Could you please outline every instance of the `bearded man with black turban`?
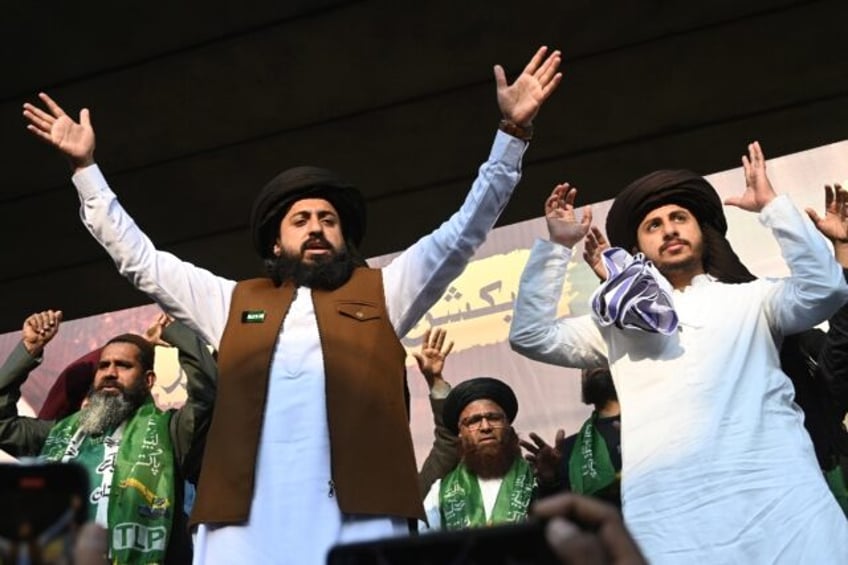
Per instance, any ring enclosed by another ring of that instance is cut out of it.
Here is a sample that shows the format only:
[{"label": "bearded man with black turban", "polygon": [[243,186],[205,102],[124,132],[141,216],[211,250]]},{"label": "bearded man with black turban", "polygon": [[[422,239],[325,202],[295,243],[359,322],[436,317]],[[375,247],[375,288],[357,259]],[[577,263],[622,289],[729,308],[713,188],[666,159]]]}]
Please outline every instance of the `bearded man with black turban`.
[{"label": "bearded man with black turban", "polygon": [[561,80],[559,52],[540,48],[516,81],[508,85],[502,67],[495,66],[498,102],[503,116],[494,145],[461,209],[439,228],[410,247],[384,269],[368,269],[357,251],[366,228],[364,195],[337,174],[318,167],[299,167],[283,172],[262,189],[250,217],[254,248],[268,268],[268,277],[235,283],[158,250],[124,211],[93,161],[94,134],[86,109],[77,124],[53,101],[42,94],[47,112],[27,103],[24,109],[30,131],[65,154],[72,163],[85,225],[112,256],[121,272],[177,319],[186,322],[219,350],[218,394],[206,445],[192,521],[200,525],[195,552],[195,563],[324,563],[331,545],[406,533],[410,522],[424,517],[405,401],[405,352],[400,341],[461,272],[502,211],[520,177],[522,157],[530,137],[533,118]]},{"label": "bearded man with black turban", "polygon": [[[640,293],[625,305],[614,300],[590,316],[556,319],[556,307],[572,247],[586,235],[592,223],[588,206],[579,222],[574,213],[575,189],[560,184],[545,204],[550,241],[536,241],[523,275],[510,336],[512,348],[530,358],[554,364],[584,368],[609,364],[621,405],[622,501],[625,521],[650,563],[844,563],[848,550],[848,523],[823,480],[789,380],[781,370],[778,351],[783,336],[799,333],[830,317],[848,298],[848,286],[825,241],[784,196],[776,195],[765,173],[765,160],[756,142],[743,159],[746,188],[741,196],[728,199],[725,203],[759,214],[760,222],[772,230],[792,274],[787,278],[753,280],[725,240],[726,223],[716,191],[703,179],[687,171],[659,171],[634,182],[619,194],[607,219],[610,243],[638,255],[629,263],[642,278],[633,288]],[[640,311],[625,325],[620,317],[604,318],[621,305]]]},{"label": "bearded man with black turban", "polygon": [[524,521],[527,517],[530,504],[535,495],[536,483],[532,467],[521,455],[519,439],[512,425],[519,408],[514,392],[506,383],[495,378],[479,377],[464,381],[452,389],[446,398],[443,409],[443,422],[452,434],[459,438],[460,462],[443,477],[434,482],[424,500],[424,505],[430,529],[453,530]]}]

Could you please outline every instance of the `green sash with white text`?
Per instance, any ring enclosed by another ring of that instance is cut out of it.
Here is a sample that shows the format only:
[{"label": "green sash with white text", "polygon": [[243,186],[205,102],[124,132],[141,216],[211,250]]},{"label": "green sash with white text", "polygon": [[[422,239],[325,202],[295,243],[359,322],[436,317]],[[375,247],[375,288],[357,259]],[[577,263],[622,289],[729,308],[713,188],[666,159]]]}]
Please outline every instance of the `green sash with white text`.
[{"label": "green sash with white text", "polygon": [[439,495],[439,505],[443,529],[450,530],[522,521],[526,519],[529,505],[536,485],[532,468],[522,457],[518,456],[502,480],[492,512],[491,518],[487,521],[482,495],[477,476],[472,474],[462,462],[441,480]]},{"label": "green sash with white text", "polygon": [[614,467],[604,438],[597,428],[598,412],[594,411],[589,419],[585,422],[577,436],[568,464],[569,480],[573,492],[581,494],[592,495],[596,494],[613,484],[618,477]]},{"label": "green sash with white text", "polygon": [[[163,563],[174,512],[182,510],[175,507],[175,465],[169,426],[171,415],[156,408],[151,398],[141,406],[127,424],[121,436],[108,503],[108,521],[110,536],[110,557],[113,564],[150,564]],[[41,452],[42,457],[54,461],[61,461],[77,429],[80,413],[78,412],[58,422],[52,429]],[[80,450],[91,449],[91,443],[83,442]]]}]

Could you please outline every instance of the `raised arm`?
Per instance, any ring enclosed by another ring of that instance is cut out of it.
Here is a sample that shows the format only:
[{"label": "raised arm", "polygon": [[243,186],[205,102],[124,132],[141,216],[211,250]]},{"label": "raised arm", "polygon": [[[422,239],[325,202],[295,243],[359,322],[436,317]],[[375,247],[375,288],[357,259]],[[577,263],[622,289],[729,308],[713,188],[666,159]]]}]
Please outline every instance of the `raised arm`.
[{"label": "raised arm", "polygon": [[584,240],[584,247],[583,258],[586,263],[599,279],[602,282],[606,280],[608,275],[602,259],[602,253],[611,247],[606,239],[602,231],[596,226],[591,227]]},{"label": "raised arm", "polygon": [[777,197],[777,195],[766,174],[766,161],[759,143],[755,141],[748,146],[748,155],[743,155],[741,159],[745,178],[745,189],[741,195],[727,198],[724,203],[751,212],[760,212]]},{"label": "raised arm", "polygon": [[566,183],[556,186],[545,203],[545,215],[550,239],[535,241],[528,262],[522,274],[510,329],[510,344],[515,351],[531,359],[558,365],[576,367],[591,367],[602,366],[606,363],[607,349],[598,325],[588,316],[557,318],[557,308],[573,246],[590,231],[592,218],[591,208],[587,206],[578,221],[574,207],[577,190]]},{"label": "raised arm", "polygon": [[414,353],[419,368],[427,383],[434,424],[434,442],[419,472],[419,484],[422,494],[427,493],[436,480],[440,479],[456,466],[459,460],[457,449],[458,438],[451,433],[444,424],[443,415],[444,402],[451,388],[442,375],[445,361],[453,347],[453,341],[445,345],[446,331],[440,328],[433,331],[425,331],[420,352]]},{"label": "raised arm", "polygon": [[[826,384],[840,413],[848,412],[848,304],[841,307],[829,320],[829,328],[818,359],[819,375]],[[807,212],[819,231],[830,240],[834,247],[834,255],[848,280],[848,192],[838,184],[825,186],[825,215],[821,218],[814,209],[807,208]]]},{"label": "raised arm", "polygon": [[562,74],[558,70],[561,60],[561,55],[559,51],[555,51],[546,58],[547,48],[543,46],[539,48],[517,79],[512,84],[508,84],[504,69],[499,65],[494,65],[494,72],[498,104],[505,121],[525,131],[516,133],[528,138],[532,135],[532,130],[528,132],[542,105],[558,86],[562,78]]},{"label": "raised arm", "polygon": [[813,208],[807,208],[806,212],[821,234],[831,241],[834,248],[834,257],[843,268],[848,268],[848,191],[836,182],[833,186],[825,185],[825,216],[821,218]]},{"label": "raised arm", "polygon": [[177,321],[165,321],[162,325],[162,341],[177,348],[180,365],[187,377],[187,399],[184,405],[174,413],[170,425],[172,438],[176,457],[186,479],[196,483],[198,476],[207,433],[214,405],[217,383],[217,364],[206,343],[195,333],[186,326]]},{"label": "raised arm", "polygon": [[40,360],[44,347],[57,334],[62,317],[62,311],[46,311],[29,316],[23,324],[22,341],[12,352],[0,369],[0,448],[17,457],[38,455],[55,421],[18,416],[17,403],[21,397],[20,389],[30,372],[40,364]]},{"label": "raised arm", "polygon": [[156,248],[121,206],[94,161],[95,135],[88,109],[82,109],[78,123],[71,119],[57,103],[42,92],[39,97],[48,110],[44,110],[28,103],[24,104],[23,114],[28,122],[27,129],[40,140],[55,148],[68,159],[74,172],[72,179],[78,191],[81,203],[81,215],[84,225],[113,259],[120,273],[174,316],[200,332],[207,341],[217,346],[225,324],[234,282],[217,276]]},{"label": "raised arm", "polygon": [[557,50],[546,57],[547,48],[541,47],[514,83],[507,84],[502,67],[495,67],[498,102],[503,119],[488,159],[480,168],[469,194],[458,212],[431,234],[421,239],[392,262],[383,272],[389,316],[398,335],[404,336],[444,292],[450,282],[462,272],[473,254],[482,243],[502,212],[521,176],[521,160],[531,133],[530,127],[541,106],[556,88],[562,78],[558,70],[561,55]]},{"label": "raised arm", "polygon": [[23,115],[28,121],[27,130],[47,144],[55,148],[68,159],[72,171],[76,172],[94,164],[95,136],[88,109],[84,108],[80,111],[79,122],[75,122],[54,100],[44,93],[37,94],[47,108],[47,112],[29,103],[23,104]]},{"label": "raised arm", "polygon": [[755,142],[748,146],[748,155],[742,158],[746,184],[746,190],[741,197],[728,199],[726,203],[746,210],[760,213],[760,221],[774,233],[792,275],[776,283],[769,293],[765,307],[765,314],[771,326],[783,335],[793,334],[807,329],[829,318],[843,305],[848,297],[848,288],[841,269],[834,259],[825,241],[810,222],[806,220],[785,195],[777,197],[766,173],[766,162],[759,143]]}]

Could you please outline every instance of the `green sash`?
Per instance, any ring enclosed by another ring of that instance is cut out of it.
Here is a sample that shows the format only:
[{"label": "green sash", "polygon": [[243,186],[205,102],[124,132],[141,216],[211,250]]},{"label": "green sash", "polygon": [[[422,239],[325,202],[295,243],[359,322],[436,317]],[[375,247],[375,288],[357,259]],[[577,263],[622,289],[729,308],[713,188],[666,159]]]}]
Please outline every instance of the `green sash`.
[{"label": "green sash", "polygon": [[593,495],[612,485],[618,478],[610,457],[606,442],[596,426],[598,415],[597,411],[593,411],[591,417],[585,422],[577,436],[568,465],[570,486],[572,491],[580,494]]},{"label": "green sash", "polygon": [[836,465],[832,470],[825,472],[825,478],[830,489],[846,516],[848,518],[848,489],[841,465]]},{"label": "green sash", "polygon": [[523,521],[527,516],[528,509],[536,485],[532,468],[522,457],[518,456],[503,479],[499,489],[490,520],[486,520],[483,500],[477,476],[472,474],[462,462],[441,480],[439,496],[439,501],[442,529],[452,530],[496,524]]},{"label": "green sash", "polygon": [[[174,512],[181,510],[174,507],[175,488],[174,459],[169,427],[170,413],[159,411],[150,399],[143,404],[128,422],[121,436],[108,503],[108,522],[110,534],[110,556],[113,564],[152,564],[163,563]],[[40,455],[49,460],[62,460],[78,426],[79,412],[60,421],[52,428]],[[80,451],[96,448],[86,439],[81,445]]]}]

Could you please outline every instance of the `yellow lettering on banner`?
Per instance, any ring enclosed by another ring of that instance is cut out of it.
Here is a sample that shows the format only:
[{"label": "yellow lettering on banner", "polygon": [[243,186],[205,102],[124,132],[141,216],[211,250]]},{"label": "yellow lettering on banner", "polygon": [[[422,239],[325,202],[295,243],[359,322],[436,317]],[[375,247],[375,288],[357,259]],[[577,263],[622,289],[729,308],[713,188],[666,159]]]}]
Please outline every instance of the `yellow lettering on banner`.
[{"label": "yellow lettering on banner", "polygon": [[[445,328],[449,335],[448,339],[454,342],[454,352],[477,346],[494,344],[507,341],[515,300],[518,290],[521,274],[530,254],[530,249],[521,249],[492,256],[471,262],[461,276],[452,282],[444,294],[402,341],[408,353],[419,350],[425,331],[432,328]],[[569,304],[579,296],[581,300],[589,300],[585,289],[574,290],[567,276],[556,314],[561,317],[570,313]],[[407,358],[407,365],[415,365],[415,359],[410,354]],[[573,261],[569,266],[569,273],[575,265]]]}]

